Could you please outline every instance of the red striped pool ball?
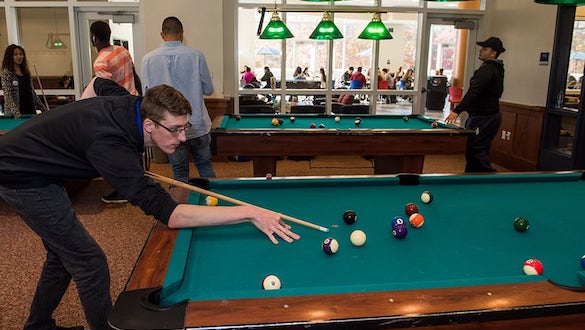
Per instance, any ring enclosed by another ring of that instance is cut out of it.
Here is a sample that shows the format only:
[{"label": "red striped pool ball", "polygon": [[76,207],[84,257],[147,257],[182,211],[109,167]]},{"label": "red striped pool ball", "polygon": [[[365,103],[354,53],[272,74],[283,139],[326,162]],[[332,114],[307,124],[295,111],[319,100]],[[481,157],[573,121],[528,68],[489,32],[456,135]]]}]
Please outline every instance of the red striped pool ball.
[{"label": "red striped pool ball", "polygon": [[240,115],[236,115],[235,118],[238,122],[241,118],[241,116]]},{"label": "red striped pool ball", "polygon": [[409,223],[415,228],[420,228],[424,223],[424,217],[419,213],[413,213],[409,218]]},{"label": "red striped pool ball", "polygon": [[433,128],[437,128],[438,127],[438,123],[433,121],[431,124],[432,129]]},{"label": "red striped pool ball", "polygon": [[523,270],[526,275],[542,275],[544,268],[543,263],[536,259],[529,259],[527,260],[526,260],[523,266]]}]

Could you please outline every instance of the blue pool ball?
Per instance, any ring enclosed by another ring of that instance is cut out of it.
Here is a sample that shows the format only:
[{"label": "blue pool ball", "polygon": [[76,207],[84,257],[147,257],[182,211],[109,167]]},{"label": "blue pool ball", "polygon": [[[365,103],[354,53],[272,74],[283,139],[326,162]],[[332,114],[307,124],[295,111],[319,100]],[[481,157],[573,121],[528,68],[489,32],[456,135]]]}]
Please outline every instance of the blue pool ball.
[{"label": "blue pool ball", "polygon": [[391,224],[391,228],[394,228],[396,225],[401,224],[405,224],[405,222],[404,218],[400,216],[397,216],[393,218]]},{"label": "blue pool ball", "polygon": [[581,264],[582,268],[584,268],[585,270],[585,254],[581,259]]},{"label": "blue pool ball", "polygon": [[392,228],[392,234],[395,238],[399,239],[402,239],[406,237],[407,235],[408,230],[406,224],[398,224]]},{"label": "blue pool ball", "polygon": [[325,126],[322,122],[321,125],[320,123],[318,127],[321,128],[325,128]]}]

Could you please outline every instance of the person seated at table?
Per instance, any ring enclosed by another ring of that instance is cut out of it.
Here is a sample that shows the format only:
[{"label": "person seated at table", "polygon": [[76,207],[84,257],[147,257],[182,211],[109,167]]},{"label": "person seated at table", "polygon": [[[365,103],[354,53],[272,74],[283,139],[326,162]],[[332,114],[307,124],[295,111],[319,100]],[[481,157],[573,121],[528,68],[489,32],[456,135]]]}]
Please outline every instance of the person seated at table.
[{"label": "person seated at table", "polygon": [[142,165],[142,153],[145,147],[158,147],[166,154],[174,152],[178,145],[186,140],[185,130],[189,128],[190,102],[179,92],[166,84],[148,88],[144,97],[130,95],[126,89],[111,80],[96,77],[93,86],[96,95],[114,95],[95,97],[67,104],[30,119],[0,138],[0,196],[7,204],[16,209],[23,220],[42,240],[47,256],[24,329],[57,329],[53,315],[73,279],[76,285],[89,327],[93,329],[110,329],[107,319],[112,307],[109,269],[106,255],[79,219],[63,186],[65,181],[90,179],[102,177],[133,204],[171,228],[179,228],[224,225],[249,222],[259,229],[273,244],[278,244],[278,238],[290,243],[299,238],[276,212],[250,205],[242,206],[208,206],[181,204],[174,200],[164,188],[145,175]]},{"label": "person seated at table", "polygon": [[354,67],[352,66],[350,66],[347,71],[344,72],[341,78],[340,87],[343,88],[348,88],[350,83],[350,79],[354,71]]},{"label": "person seated at table", "polygon": [[261,78],[260,81],[262,82],[266,82],[266,83],[265,87],[270,88],[270,78],[275,77],[268,66],[265,66],[264,69],[264,74]]},{"label": "person seated at table", "polygon": [[567,84],[567,89],[575,89],[577,84],[577,80],[573,75],[569,75],[568,77]]},{"label": "person seated at table", "polygon": [[296,80],[305,80],[305,78],[302,71],[302,68],[299,66],[298,65],[293,74],[293,79]]},{"label": "person seated at table", "polygon": [[306,79],[310,78],[311,76],[311,74],[309,72],[309,68],[307,67],[305,67],[302,73],[303,77]]},{"label": "person seated at table", "polygon": [[4,110],[5,116],[12,116],[15,118],[20,118],[22,114],[27,114],[32,115],[49,110],[41,101],[35,91],[31,74],[29,70],[26,54],[24,48],[15,44],[11,44],[6,48],[2,64],[2,69],[1,80],[4,98]]},{"label": "person seated at table", "polygon": [[255,75],[252,71],[251,68],[246,65],[244,66],[244,70],[242,74],[241,79],[247,84],[251,83],[254,79],[256,79]]},{"label": "person seated at table", "polygon": [[366,77],[362,72],[362,67],[358,67],[356,71],[351,75],[350,80],[350,88],[353,89],[360,89],[364,87],[362,86],[365,86],[367,82],[367,78]]},{"label": "person seated at table", "polygon": [[324,89],[327,88],[327,77],[325,71],[325,69],[321,67],[319,70],[320,76],[320,88]]}]

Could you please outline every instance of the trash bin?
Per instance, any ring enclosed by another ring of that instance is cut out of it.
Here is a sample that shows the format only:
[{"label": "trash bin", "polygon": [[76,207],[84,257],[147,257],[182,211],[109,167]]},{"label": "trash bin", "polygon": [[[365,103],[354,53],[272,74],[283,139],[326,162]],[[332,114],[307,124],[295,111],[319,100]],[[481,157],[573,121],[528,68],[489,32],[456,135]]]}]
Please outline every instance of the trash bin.
[{"label": "trash bin", "polygon": [[428,79],[426,101],[426,106],[427,110],[443,110],[448,93],[447,80],[447,76],[432,76]]}]

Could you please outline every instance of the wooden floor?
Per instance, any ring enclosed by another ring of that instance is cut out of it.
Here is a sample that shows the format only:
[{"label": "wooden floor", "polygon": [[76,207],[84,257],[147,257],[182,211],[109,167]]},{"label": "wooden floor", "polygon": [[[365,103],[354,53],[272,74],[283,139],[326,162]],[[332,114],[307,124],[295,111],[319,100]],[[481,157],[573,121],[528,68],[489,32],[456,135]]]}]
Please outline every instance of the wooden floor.
[{"label": "wooden floor", "polygon": [[[111,276],[111,291],[113,299],[122,291],[154,220],[149,216],[144,215],[140,209],[129,204],[108,205],[99,201],[100,196],[112,191],[111,187],[101,179],[96,179],[72,199],[77,215],[101,246],[108,257]],[[30,230],[7,204],[0,200],[0,275],[2,282],[0,289],[0,330],[22,329],[25,322],[38,278],[45,256],[44,249],[38,237]],[[276,175],[281,176],[310,175],[349,175],[374,174],[371,162],[360,157],[318,157],[310,160],[283,160],[278,162]],[[85,318],[73,283],[54,316],[60,326],[86,325]],[[465,161],[463,156],[431,156],[426,159],[423,173],[462,173]],[[250,162],[225,161],[213,163],[218,177],[246,177],[252,175],[252,166]],[[171,177],[171,171],[168,163],[153,163],[150,168],[152,172]],[[495,167],[500,171],[507,171],[503,168]]]}]

